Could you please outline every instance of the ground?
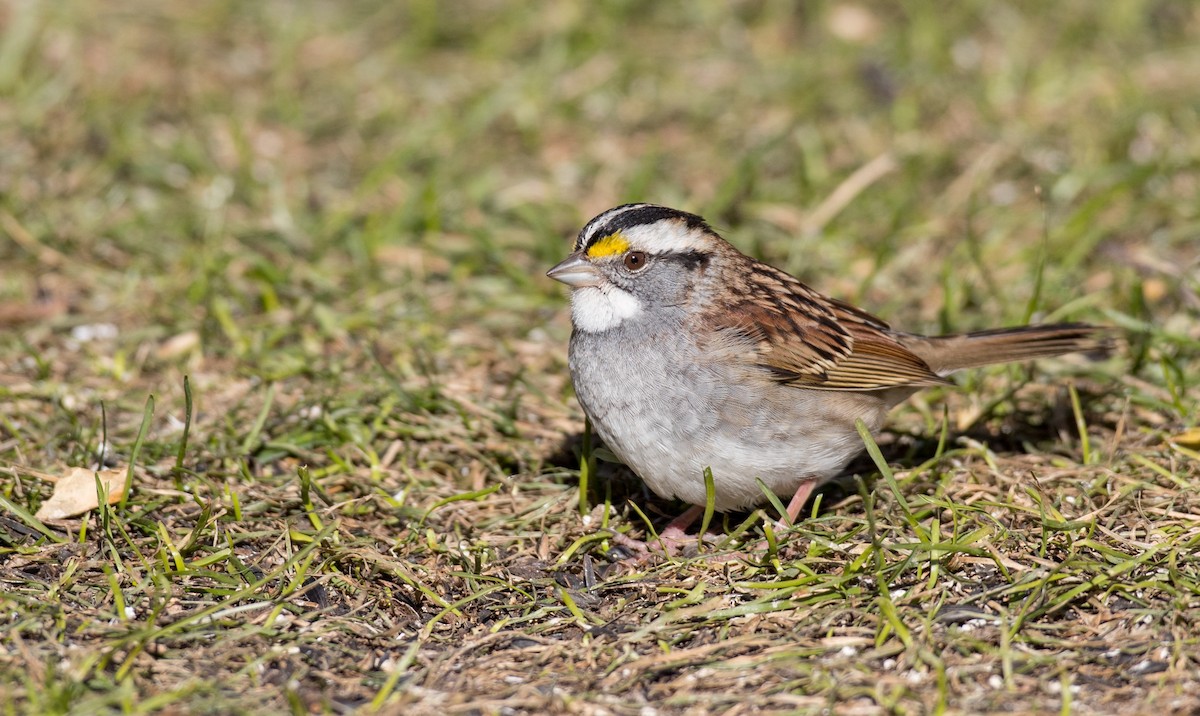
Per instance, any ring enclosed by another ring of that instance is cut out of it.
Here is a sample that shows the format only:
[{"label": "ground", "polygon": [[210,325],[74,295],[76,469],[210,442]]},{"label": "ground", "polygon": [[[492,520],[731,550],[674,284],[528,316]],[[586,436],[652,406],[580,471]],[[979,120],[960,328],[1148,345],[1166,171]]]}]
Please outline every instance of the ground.
[{"label": "ground", "polygon": [[[1200,7],[1188,2],[804,3],[233,2],[3,0],[0,10],[0,694],[6,713],[127,712],[646,713],[1193,713],[1200,710],[1200,409]],[[1122,343],[1109,359],[1076,357],[961,374],[957,388],[928,390],[897,409],[870,456],[822,494],[806,520],[761,545],[772,510],[717,518],[718,543],[680,558],[633,562],[613,546],[613,530],[644,538],[682,508],[649,495],[587,435],[564,365],[570,326],[563,288],[543,277],[592,214],[633,199],[702,213],[738,247],[912,331],[943,332],[1058,319],[1113,325]],[[70,468],[101,469],[133,477],[124,499],[77,517],[35,518]]]}]

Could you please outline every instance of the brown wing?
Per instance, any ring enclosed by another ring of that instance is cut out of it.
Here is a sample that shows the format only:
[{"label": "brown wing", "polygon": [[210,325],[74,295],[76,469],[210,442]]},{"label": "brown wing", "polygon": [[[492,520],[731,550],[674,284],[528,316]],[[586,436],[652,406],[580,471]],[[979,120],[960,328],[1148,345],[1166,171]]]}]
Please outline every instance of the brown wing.
[{"label": "brown wing", "polygon": [[895,387],[943,384],[948,382],[935,374],[924,361],[894,339],[886,323],[868,313],[843,302],[825,297],[787,274],[764,264],[750,260],[743,273],[746,280],[739,285],[723,314],[732,318],[717,327],[718,333],[731,332],[739,343],[751,349],[741,354],[748,360],[770,371],[782,382],[811,389],[866,391]]}]

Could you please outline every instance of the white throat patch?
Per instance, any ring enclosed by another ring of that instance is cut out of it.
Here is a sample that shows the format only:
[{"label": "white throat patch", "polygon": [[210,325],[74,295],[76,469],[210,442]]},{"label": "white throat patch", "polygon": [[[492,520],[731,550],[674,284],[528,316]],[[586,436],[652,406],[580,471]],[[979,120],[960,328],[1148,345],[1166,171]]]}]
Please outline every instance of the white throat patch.
[{"label": "white throat patch", "polygon": [[575,327],[582,331],[594,333],[609,330],[641,312],[642,308],[641,302],[633,295],[612,285],[602,287],[586,287],[573,290],[571,294],[572,317]]}]

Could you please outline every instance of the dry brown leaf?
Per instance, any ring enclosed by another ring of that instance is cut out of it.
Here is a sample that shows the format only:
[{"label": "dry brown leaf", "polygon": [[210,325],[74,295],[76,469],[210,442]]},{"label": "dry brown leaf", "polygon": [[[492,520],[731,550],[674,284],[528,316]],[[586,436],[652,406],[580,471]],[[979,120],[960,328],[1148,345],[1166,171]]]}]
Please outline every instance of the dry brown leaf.
[{"label": "dry brown leaf", "polygon": [[156,351],[157,358],[161,360],[170,360],[191,353],[200,345],[200,334],[196,331],[186,331],[165,340]]},{"label": "dry brown leaf", "polygon": [[49,320],[64,312],[66,305],[62,302],[40,302],[9,301],[0,303],[0,326],[15,326]]},{"label": "dry brown leaf", "polygon": [[108,469],[97,471],[76,467],[69,470],[58,480],[51,496],[37,511],[36,516],[39,520],[57,520],[79,515],[98,507],[96,480],[97,476],[105,487],[109,505],[119,502],[127,487],[127,469]]}]

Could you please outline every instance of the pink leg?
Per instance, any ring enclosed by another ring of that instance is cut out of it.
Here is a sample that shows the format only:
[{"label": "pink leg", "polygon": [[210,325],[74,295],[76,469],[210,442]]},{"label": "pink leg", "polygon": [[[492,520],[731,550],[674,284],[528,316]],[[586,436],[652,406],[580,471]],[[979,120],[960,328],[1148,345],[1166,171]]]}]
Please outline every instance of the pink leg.
[{"label": "pink leg", "polygon": [[704,514],[704,508],[699,506],[691,506],[683,513],[668,524],[659,537],[664,543],[678,546],[680,542],[687,539],[687,529]]},{"label": "pink leg", "polygon": [[[818,483],[816,479],[808,479],[800,484],[786,508],[787,518],[782,518],[775,523],[775,530],[783,532],[795,524],[808,500]],[[765,552],[768,548],[768,542],[764,540],[754,548],[756,552]]]},{"label": "pink leg", "polygon": [[817,480],[807,480],[798,487],[787,507],[788,522],[793,525],[797,520],[804,506],[817,484]]}]

